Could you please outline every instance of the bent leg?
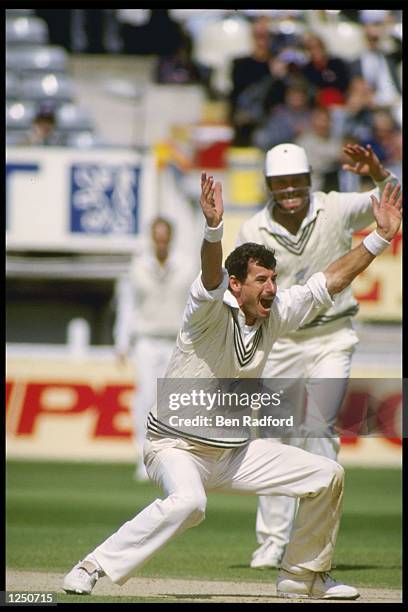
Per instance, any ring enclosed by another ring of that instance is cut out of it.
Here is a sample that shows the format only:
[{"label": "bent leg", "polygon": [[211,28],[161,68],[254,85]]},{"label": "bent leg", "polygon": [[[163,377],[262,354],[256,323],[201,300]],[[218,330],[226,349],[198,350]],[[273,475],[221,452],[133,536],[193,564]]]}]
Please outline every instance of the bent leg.
[{"label": "bent leg", "polygon": [[289,544],[282,562],[282,567],[291,572],[308,569],[317,572],[329,571],[339,526],[343,489],[344,469],[332,460],[309,453],[301,449],[262,439],[252,441],[246,448],[236,450],[229,456],[229,463],[224,469],[225,476],[219,479],[218,487],[226,490],[263,495],[284,495],[300,499],[299,506]]},{"label": "bent leg", "polygon": [[205,518],[206,496],[202,480],[202,471],[192,455],[188,451],[177,448],[165,448],[156,453],[148,452],[147,463],[149,476],[164,489],[167,496],[163,499],[157,499],[130,520],[123,524],[120,528],[93,551],[94,556],[103,570],[114,583],[123,584],[131,576],[135,569],[144,563],[171,539],[188,528],[200,523]]}]

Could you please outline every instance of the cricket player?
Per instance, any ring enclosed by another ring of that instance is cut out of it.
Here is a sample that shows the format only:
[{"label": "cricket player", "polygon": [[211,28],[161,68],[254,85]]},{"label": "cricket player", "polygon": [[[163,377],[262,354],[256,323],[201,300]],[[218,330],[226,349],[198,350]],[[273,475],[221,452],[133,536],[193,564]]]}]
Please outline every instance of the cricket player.
[{"label": "cricket player", "polygon": [[[135,438],[138,455],[135,477],[139,481],[148,480],[143,459],[143,447],[146,434],[146,422],[148,413],[155,401],[156,387],[156,380],[163,376],[170,359],[180,325],[186,300],[193,276],[193,272],[184,259],[176,255],[172,248],[173,226],[168,220],[162,217],[156,217],[150,225],[151,247],[133,257],[128,273],[118,285],[117,313],[114,330],[116,353],[121,364],[131,354],[135,365],[137,384],[132,410]],[[166,309],[163,317],[163,303]]]},{"label": "cricket player", "polygon": [[[353,233],[364,228],[374,221],[371,202],[371,194],[378,198],[388,181],[395,184],[399,180],[384,168],[370,146],[348,145],[343,150],[352,160],[342,168],[358,175],[369,175],[376,185],[374,190],[362,193],[310,192],[311,170],[304,148],[286,142],[274,147],[266,155],[265,173],[267,186],[272,198],[265,207],[242,225],[237,243],[257,242],[275,251],[280,288],[287,288],[294,284],[303,284],[310,276],[350,250]],[[293,436],[281,441],[336,460],[340,446],[334,426],[346,392],[353,354],[359,338],[353,328],[352,317],[358,312],[358,304],[349,286],[335,296],[331,306],[321,308],[314,318],[277,341],[268,357],[263,375],[264,379],[288,378],[285,390],[293,394],[296,386],[299,403],[305,403],[304,437]],[[254,568],[279,567],[292,529],[297,502],[294,497],[260,496],[256,524],[257,541],[260,545],[253,554],[250,565]],[[325,427],[315,426],[321,421],[325,421]],[[324,394],[323,411],[319,400]],[[300,390],[300,381],[304,381],[304,390]],[[325,386],[331,393],[324,393]]]},{"label": "cricket player", "polygon": [[[262,495],[288,495],[300,499],[294,526],[277,581],[278,596],[331,599],[355,599],[360,595],[356,589],[335,581],[329,574],[341,513],[344,469],[334,461],[299,448],[266,439],[235,438],[230,440],[207,436],[205,430],[198,429],[197,434],[189,436],[162,421],[156,407],[150,414],[144,452],[146,468],[151,480],[164,490],[164,499],[157,499],[121,527],[74,566],[64,579],[63,587],[66,592],[90,594],[99,576],[107,575],[114,583],[122,584],[171,539],[204,519],[207,490],[228,491]],[[303,286],[295,285],[287,290],[277,291],[276,263],[273,252],[261,245],[249,243],[238,247],[227,258],[223,269],[222,262],[223,205],[221,184],[202,172],[200,202],[206,223],[201,251],[201,272],[192,285],[174,351],[165,378],[256,378],[260,376],[275,339],[299,327],[319,309],[333,304],[332,296],[339,293],[385,249],[397,232],[401,222],[402,197],[399,186],[386,186],[380,202],[372,195],[372,202],[377,229],[355,248],[320,272],[311,276]]]}]

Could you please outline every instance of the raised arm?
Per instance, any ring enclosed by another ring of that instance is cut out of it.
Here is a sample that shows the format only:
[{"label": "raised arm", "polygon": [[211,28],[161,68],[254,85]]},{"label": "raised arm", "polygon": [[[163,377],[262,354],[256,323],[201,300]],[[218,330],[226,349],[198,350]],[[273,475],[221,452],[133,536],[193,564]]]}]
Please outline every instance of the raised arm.
[{"label": "raised arm", "polygon": [[201,262],[202,282],[206,290],[210,291],[216,289],[221,283],[223,278],[222,265],[222,246],[221,242],[223,221],[222,222],[223,212],[222,189],[220,181],[215,183],[213,177],[203,172],[201,175],[201,192],[200,203],[206,222],[205,234],[201,250]]},{"label": "raised arm", "polygon": [[375,196],[371,196],[374,217],[377,223],[377,229],[366,237],[362,243],[340,258],[329,265],[325,271],[327,289],[331,296],[344,290],[353,280],[359,274],[366,269],[375,258],[389,245],[391,240],[397,233],[401,223],[402,213],[402,196],[400,183],[395,186],[389,183],[386,186],[379,202]]},{"label": "raised arm", "polygon": [[369,175],[375,183],[379,183],[385,180],[390,174],[382,165],[370,144],[365,147],[357,144],[349,144],[343,147],[343,152],[350,158],[352,163],[346,163],[342,165],[343,170],[349,171],[358,175]]}]

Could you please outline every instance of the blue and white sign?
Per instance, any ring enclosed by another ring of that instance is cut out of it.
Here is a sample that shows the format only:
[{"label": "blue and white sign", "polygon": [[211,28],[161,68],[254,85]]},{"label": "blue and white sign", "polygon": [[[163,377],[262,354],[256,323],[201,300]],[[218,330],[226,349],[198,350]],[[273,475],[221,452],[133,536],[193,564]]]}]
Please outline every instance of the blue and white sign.
[{"label": "blue and white sign", "polygon": [[71,216],[70,228],[72,232],[82,232],[96,234],[135,234],[138,230],[138,190],[140,167],[128,165],[100,165],[83,163],[72,165],[71,170],[71,200],[70,204]]},{"label": "blue and white sign", "polygon": [[133,150],[116,148],[83,150],[52,147],[8,147],[6,151],[6,206],[7,214],[6,241],[8,249],[20,250],[92,252],[99,253],[131,253],[138,246],[141,232],[148,226],[149,220],[158,213],[158,181],[154,155],[148,151],[141,153]]}]

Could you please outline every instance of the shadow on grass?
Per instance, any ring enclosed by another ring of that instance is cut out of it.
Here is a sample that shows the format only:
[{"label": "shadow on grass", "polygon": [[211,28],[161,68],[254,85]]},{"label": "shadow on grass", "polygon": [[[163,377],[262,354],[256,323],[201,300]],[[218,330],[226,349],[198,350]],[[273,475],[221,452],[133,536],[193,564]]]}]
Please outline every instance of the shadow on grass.
[{"label": "shadow on grass", "polygon": [[[356,570],[379,569],[401,569],[402,565],[400,564],[394,565],[382,564],[378,563],[369,565],[368,564],[360,565],[354,564],[350,565],[344,564],[333,565],[330,571],[345,570]],[[240,564],[238,565],[229,565],[228,568],[231,569],[250,569],[253,574],[255,575],[260,572],[274,572],[278,571],[278,568],[267,567],[263,568],[250,568],[248,564]]]},{"label": "shadow on grass", "polygon": [[231,569],[250,569],[254,574],[257,572],[266,571],[264,570],[271,571],[277,571],[277,568],[258,568],[260,569],[254,568],[250,568],[249,564],[236,564],[234,565],[229,565],[228,568]]},{"label": "shadow on grass", "polygon": [[211,599],[217,597],[221,597],[226,598],[230,597],[239,598],[258,598],[269,599],[275,595],[271,594],[265,595],[259,594],[247,594],[225,593],[210,593],[212,594],[204,593],[199,594],[160,594],[159,597],[173,597],[179,599],[188,599]]},{"label": "shadow on grass", "polygon": [[357,565],[355,564],[351,565],[341,564],[333,566],[332,570],[336,571],[341,570],[339,571],[346,570],[359,570],[364,569],[362,570],[371,569],[401,569],[401,564],[395,565],[382,564],[378,564],[368,565]]}]

